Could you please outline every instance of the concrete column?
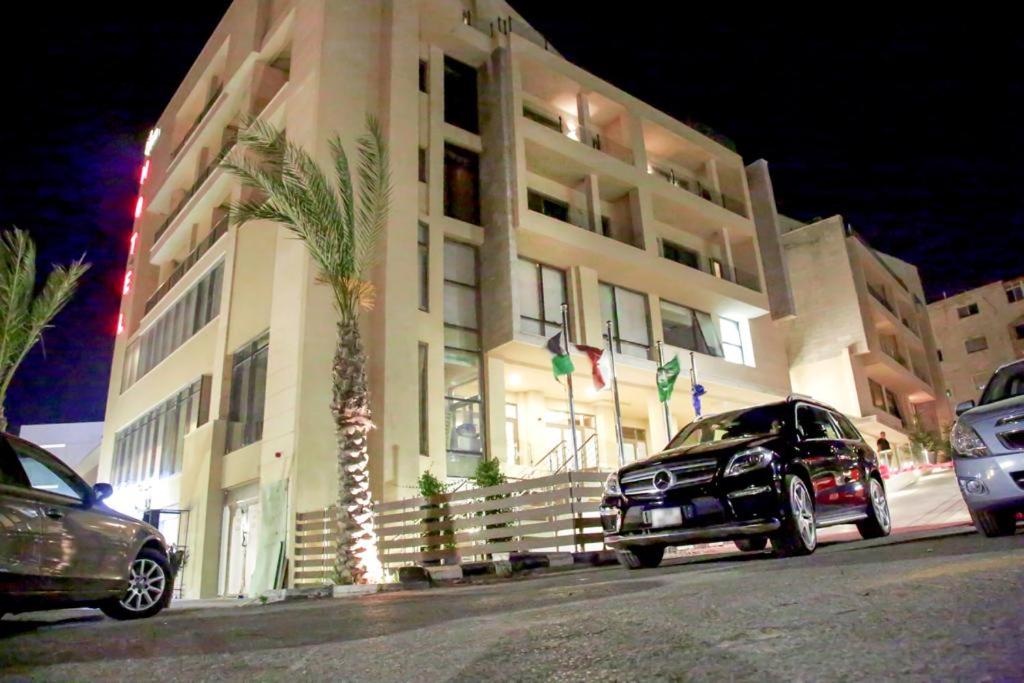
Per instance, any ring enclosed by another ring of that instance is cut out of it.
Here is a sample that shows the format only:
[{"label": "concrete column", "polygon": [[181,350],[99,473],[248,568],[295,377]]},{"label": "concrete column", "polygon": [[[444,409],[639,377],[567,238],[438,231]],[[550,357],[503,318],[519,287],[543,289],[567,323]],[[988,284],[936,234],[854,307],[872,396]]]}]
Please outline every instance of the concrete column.
[{"label": "concrete column", "polygon": [[723,251],[729,275],[733,281],[737,280],[728,228],[724,226],[721,229],[721,238],[723,246]]},{"label": "concrete column", "polygon": [[588,97],[586,92],[581,91],[577,95],[577,113],[579,124],[582,129],[578,133],[579,141],[585,144],[591,144],[591,136],[594,131],[591,123]]},{"label": "concrete column", "polygon": [[640,118],[631,114],[627,116],[629,140],[634,160],[634,165],[642,174],[648,174],[648,161],[643,133],[643,126]]},{"label": "concrete column", "polygon": [[599,284],[596,270],[578,265],[569,270],[570,298],[570,310],[574,313],[574,318],[570,323],[578,343],[598,347],[603,347],[603,327],[604,323],[601,319]]},{"label": "concrete column", "polygon": [[589,228],[592,232],[601,233],[601,221],[602,213],[600,203],[599,184],[598,175],[591,173],[584,178],[582,190],[585,195],[587,204],[586,209],[589,222]]},{"label": "concrete column", "polygon": [[180,501],[181,508],[189,510],[188,544],[190,551],[190,562],[184,567],[183,581],[188,598],[208,598],[217,596],[219,569],[220,543],[223,498],[221,488],[221,468],[223,459],[226,422],[217,420],[208,422],[185,437],[181,485],[182,497]]},{"label": "concrete column", "polygon": [[777,320],[789,318],[797,313],[790,277],[781,243],[781,234],[773,189],[766,160],[759,160],[746,167],[745,173],[750,201],[750,211],[755,227],[762,271],[762,277],[768,296],[772,319]]},{"label": "concrete column", "polygon": [[659,248],[657,234],[654,225],[654,215],[653,204],[650,193],[646,188],[635,188],[629,191],[629,202],[633,231],[633,238],[632,243],[637,247],[656,254]]},{"label": "concrete column", "polygon": [[618,449],[616,441],[616,431],[613,404],[607,400],[602,400],[594,404],[596,416],[596,423],[598,447],[598,462],[602,470],[613,470],[618,468]]},{"label": "concrete column", "polygon": [[505,431],[505,406],[506,402],[505,381],[505,363],[502,359],[486,356],[484,362],[485,386],[485,456],[490,459],[497,459],[504,467],[507,460],[507,447]]}]

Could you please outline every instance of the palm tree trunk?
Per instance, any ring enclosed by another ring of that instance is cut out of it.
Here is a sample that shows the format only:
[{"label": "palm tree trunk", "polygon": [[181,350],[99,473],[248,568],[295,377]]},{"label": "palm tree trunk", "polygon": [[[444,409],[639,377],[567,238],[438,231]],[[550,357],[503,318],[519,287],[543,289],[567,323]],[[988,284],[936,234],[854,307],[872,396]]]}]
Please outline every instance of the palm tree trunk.
[{"label": "palm tree trunk", "polygon": [[372,505],[369,484],[367,439],[369,431],[373,428],[368,398],[366,374],[366,361],[357,320],[343,320],[338,323],[338,340],[332,369],[333,389],[332,414],[336,423],[338,454],[338,531],[335,566],[336,580],[342,584],[363,583],[373,578],[371,569],[378,566],[377,545],[372,515]]}]

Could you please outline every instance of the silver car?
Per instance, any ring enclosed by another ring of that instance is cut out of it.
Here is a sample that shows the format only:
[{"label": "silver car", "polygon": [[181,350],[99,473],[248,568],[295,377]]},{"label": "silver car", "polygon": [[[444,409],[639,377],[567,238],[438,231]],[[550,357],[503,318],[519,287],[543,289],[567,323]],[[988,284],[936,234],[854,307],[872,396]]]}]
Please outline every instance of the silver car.
[{"label": "silver car", "polygon": [[951,431],[950,441],[954,455],[954,466],[962,494],[977,528],[987,536],[1009,535],[1015,533],[1017,517],[1024,509],[1024,360],[1000,367],[989,380],[977,405],[973,400],[962,403],[956,407],[957,419]]},{"label": "silver car", "polygon": [[0,432],[0,614],[78,606],[97,607],[115,619],[133,619],[153,616],[170,603],[174,573],[166,543],[159,531],[149,525],[109,509],[102,501],[113,493],[109,483],[91,487],[53,455],[23,440]]}]

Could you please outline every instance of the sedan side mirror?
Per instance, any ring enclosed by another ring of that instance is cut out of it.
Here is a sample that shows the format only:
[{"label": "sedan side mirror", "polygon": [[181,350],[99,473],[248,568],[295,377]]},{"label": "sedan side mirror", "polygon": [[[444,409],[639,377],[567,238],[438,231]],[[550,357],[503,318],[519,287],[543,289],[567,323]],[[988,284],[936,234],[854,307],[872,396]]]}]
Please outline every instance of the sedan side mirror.
[{"label": "sedan side mirror", "polygon": [[975,407],[976,404],[974,400],[969,400],[960,403],[956,405],[955,412],[956,416],[959,416],[971,409]]},{"label": "sedan side mirror", "polygon": [[98,483],[93,486],[94,502],[100,502],[110,497],[113,493],[113,489],[111,485],[106,483]]}]

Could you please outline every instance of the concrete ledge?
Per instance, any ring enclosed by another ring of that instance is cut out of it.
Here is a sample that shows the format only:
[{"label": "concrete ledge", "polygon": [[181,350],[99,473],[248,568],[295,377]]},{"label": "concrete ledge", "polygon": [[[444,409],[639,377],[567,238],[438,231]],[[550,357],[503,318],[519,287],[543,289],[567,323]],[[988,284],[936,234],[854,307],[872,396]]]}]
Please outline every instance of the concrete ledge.
[{"label": "concrete ledge", "polygon": [[305,587],[281,589],[275,589],[266,591],[259,596],[259,601],[265,604],[311,599],[328,598],[333,597],[333,590],[335,587],[331,585],[318,585]]},{"label": "concrete ledge", "polygon": [[603,566],[618,563],[617,556],[613,550],[602,550],[598,551],[590,551],[573,553],[574,562],[578,565],[597,566]]},{"label": "concrete ledge", "polygon": [[424,568],[429,576],[431,582],[446,581],[453,581],[463,579],[463,570],[461,565],[442,565]]},{"label": "concrete ledge", "polygon": [[333,585],[332,598],[338,598],[358,596],[373,594],[381,591],[381,584],[357,584],[353,585]]},{"label": "concrete ledge", "polygon": [[551,568],[557,568],[570,567],[574,565],[575,561],[573,553],[567,552],[557,552],[555,553],[546,553],[548,560],[548,566]]}]

